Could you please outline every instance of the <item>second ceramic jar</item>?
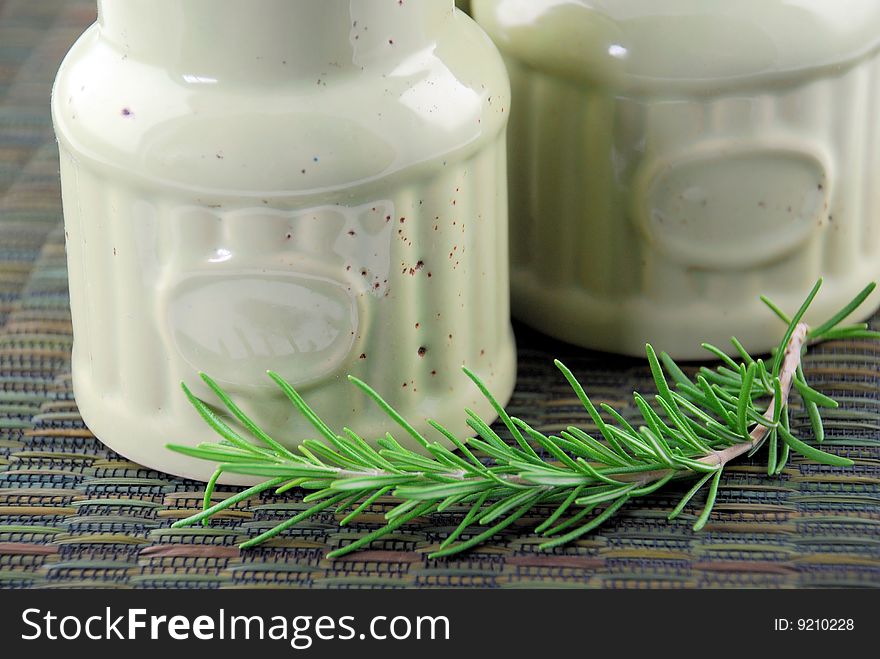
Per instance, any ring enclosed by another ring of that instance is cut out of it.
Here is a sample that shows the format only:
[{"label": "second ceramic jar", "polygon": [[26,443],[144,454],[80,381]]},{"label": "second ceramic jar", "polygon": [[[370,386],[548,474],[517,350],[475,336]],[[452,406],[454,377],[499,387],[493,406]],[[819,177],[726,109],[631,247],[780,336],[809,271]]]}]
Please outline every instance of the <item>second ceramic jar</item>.
[{"label": "second ceramic jar", "polygon": [[734,333],[752,350],[767,350],[779,340],[781,325],[757,300],[762,292],[793,311],[820,275],[826,276],[825,290],[814,305],[812,319],[828,316],[880,272],[880,128],[880,2],[871,0],[473,0],[471,11],[504,53],[514,88],[510,136],[512,275],[514,314],[547,333],[589,347],[642,355],[647,340],[678,357],[700,356],[700,341],[723,343]]},{"label": "second ceramic jar", "polygon": [[53,115],[59,140],[74,332],[73,385],[83,419],[98,437],[130,459],[176,474],[207,478],[210,467],[166,451],[164,443],[216,440],[179,392],[181,379],[210,399],[196,372],[210,373],[276,438],[291,445],[315,434],[265,374],[271,368],[293,383],[333,428],[350,427],[371,440],[391,430],[404,443],[407,437],[344,377],[350,373],[368,382],[423,431],[428,416],[464,433],[466,406],[492,418],[493,411],[461,373],[462,363],[474,368],[502,400],[513,390],[515,359],[509,312],[504,138],[510,89],[501,59],[488,37],[449,0],[326,0],[305,3],[286,0],[105,0],[99,3],[99,21],[78,41],[62,65],[54,90]]}]

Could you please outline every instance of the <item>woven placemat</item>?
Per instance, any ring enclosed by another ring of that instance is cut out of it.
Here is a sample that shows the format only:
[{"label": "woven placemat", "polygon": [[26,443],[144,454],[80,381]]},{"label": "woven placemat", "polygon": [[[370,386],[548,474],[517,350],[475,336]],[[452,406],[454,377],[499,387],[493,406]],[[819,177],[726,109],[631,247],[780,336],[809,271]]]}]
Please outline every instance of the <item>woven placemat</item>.
[{"label": "woven placemat", "polygon": [[[240,553],[235,544],[302,508],[297,496],[246,501],[209,529],[171,530],[169,524],[199,507],[204,485],[158,473],[129,462],[102,446],[83,425],[71,393],[69,371],[71,335],[55,147],[48,114],[49,83],[67,47],[94,17],[93,1],[0,0],[0,587],[300,587],[329,588],[472,587],[615,587],[619,588],[879,586],[880,575],[880,343],[828,343],[810,354],[806,366],[811,381],[843,402],[841,408],[827,414],[827,447],[856,461],[852,469],[831,468],[795,458],[780,478],[769,479],[756,464],[744,463],[727,470],[712,520],[701,534],[689,528],[702,501],[697,500],[672,524],[664,518],[683,490],[672,488],[624,509],[618,517],[580,541],[551,552],[538,552],[530,518],[477,550],[450,560],[430,561],[426,556],[456,524],[454,518],[438,514],[407,526],[364,551],[336,561],[325,560],[324,553],[376,528],[388,504],[378,503],[352,527],[341,531],[332,515],[316,518],[264,547]],[[510,411],[547,430],[575,423],[589,430],[592,424],[550,361],[557,356],[573,368],[595,397],[631,413],[630,392],[652,387],[644,362],[579,350],[518,327],[519,381]],[[797,431],[809,438],[809,425],[802,415],[793,416]]]}]

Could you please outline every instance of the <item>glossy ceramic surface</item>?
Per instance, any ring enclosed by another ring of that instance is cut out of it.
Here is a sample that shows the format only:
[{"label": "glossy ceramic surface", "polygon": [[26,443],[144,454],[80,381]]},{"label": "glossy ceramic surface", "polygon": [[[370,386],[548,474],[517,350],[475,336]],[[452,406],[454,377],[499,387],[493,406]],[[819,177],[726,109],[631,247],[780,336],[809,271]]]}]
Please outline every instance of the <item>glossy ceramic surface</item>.
[{"label": "glossy ceramic surface", "polygon": [[463,363],[477,371],[503,400],[513,388],[515,360],[509,317],[505,141],[509,88],[501,59],[486,35],[448,0],[401,3],[378,0],[325,0],[317,2],[210,0],[99,1],[99,20],[74,46],[61,67],[53,94],[53,116],[59,140],[75,343],[73,362],[76,399],[87,425],[100,439],[131,459],[176,474],[205,478],[211,467],[167,452],[165,442],[194,443],[215,439],[179,392],[181,380],[209,399],[197,371],[210,373],[278,439],[292,445],[314,434],[264,373],[270,368],[290,380],[333,428],[351,427],[368,439],[392,431],[401,442],[408,438],[344,378],[349,373],[369,382],[422,431],[428,416],[464,433],[466,406],[490,417],[494,414],[460,371]]},{"label": "glossy ceramic surface", "polygon": [[[473,13],[504,53],[514,88],[509,141],[514,314],[550,334],[589,347],[641,355],[648,340],[679,357],[698,357],[702,340],[723,344],[734,333],[752,350],[767,350],[777,342],[781,326],[757,300],[765,292],[786,308],[795,309],[820,274],[827,282],[811,317],[828,316],[870,280],[880,278],[880,188],[873,183],[880,168],[880,2],[858,0],[474,0]],[[878,296],[861,311],[868,315],[880,300]]]}]

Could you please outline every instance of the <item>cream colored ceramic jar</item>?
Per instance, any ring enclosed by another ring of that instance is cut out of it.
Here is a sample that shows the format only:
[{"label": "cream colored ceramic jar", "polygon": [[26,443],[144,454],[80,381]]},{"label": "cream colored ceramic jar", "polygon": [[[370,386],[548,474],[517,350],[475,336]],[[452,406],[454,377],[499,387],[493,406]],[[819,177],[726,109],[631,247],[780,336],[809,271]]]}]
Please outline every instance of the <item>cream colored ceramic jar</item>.
[{"label": "cream colored ceramic jar", "polygon": [[463,363],[478,372],[502,400],[513,390],[515,359],[509,316],[504,133],[510,92],[504,66],[489,38],[449,0],[398,3],[381,0],[254,0],[106,0],[99,3],[99,20],[76,43],[61,67],[53,94],[53,116],[59,140],[74,333],[73,379],[76,399],[88,427],[113,449],[138,462],[176,474],[205,479],[212,467],[166,451],[165,442],[195,443],[217,439],[185,401],[178,384],[183,381],[210,400],[196,373],[203,370],[219,381],[276,438],[290,445],[315,434],[265,375],[270,368],[289,380],[336,430],[348,426],[370,439],[391,430],[402,443],[408,438],[344,378],[349,373],[370,383],[419,429],[430,433],[423,419],[431,417],[464,434],[466,406],[493,418],[491,409],[460,371]]},{"label": "cream colored ceramic jar", "polygon": [[504,53],[514,88],[510,135],[510,176],[514,314],[549,334],[589,347],[642,355],[647,340],[680,357],[697,357],[701,340],[723,343],[734,333],[752,349],[765,351],[779,340],[780,325],[757,301],[764,294],[793,311],[819,276],[827,282],[811,317],[826,317],[880,273],[880,129],[880,1],[863,0],[473,0],[473,14]]}]

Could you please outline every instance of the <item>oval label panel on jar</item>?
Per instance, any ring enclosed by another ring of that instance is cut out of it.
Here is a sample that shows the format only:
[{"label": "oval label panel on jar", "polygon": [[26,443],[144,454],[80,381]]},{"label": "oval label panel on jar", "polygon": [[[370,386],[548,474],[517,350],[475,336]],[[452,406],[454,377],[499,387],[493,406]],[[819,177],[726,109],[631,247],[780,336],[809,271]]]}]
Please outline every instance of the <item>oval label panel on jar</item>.
[{"label": "oval label panel on jar", "polygon": [[358,338],[358,310],[356,300],[339,281],[295,273],[252,273],[228,272],[208,275],[193,275],[180,282],[169,298],[168,318],[173,339],[179,354],[194,368],[209,374],[218,381],[239,386],[269,386],[266,370],[276,371],[295,385],[300,386],[332,377],[351,353]]},{"label": "oval label panel on jar", "polygon": [[759,148],[731,152],[718,148],[710,154],[697,154],[655,163],[643,174],[636,198],[641,223],[652,243],[675,259],[689,266],[712,268],[743,268],[761,264],[794,250],[823,225],[828,213],[827,171],[820,160],[811,154],[796,150]]}]

